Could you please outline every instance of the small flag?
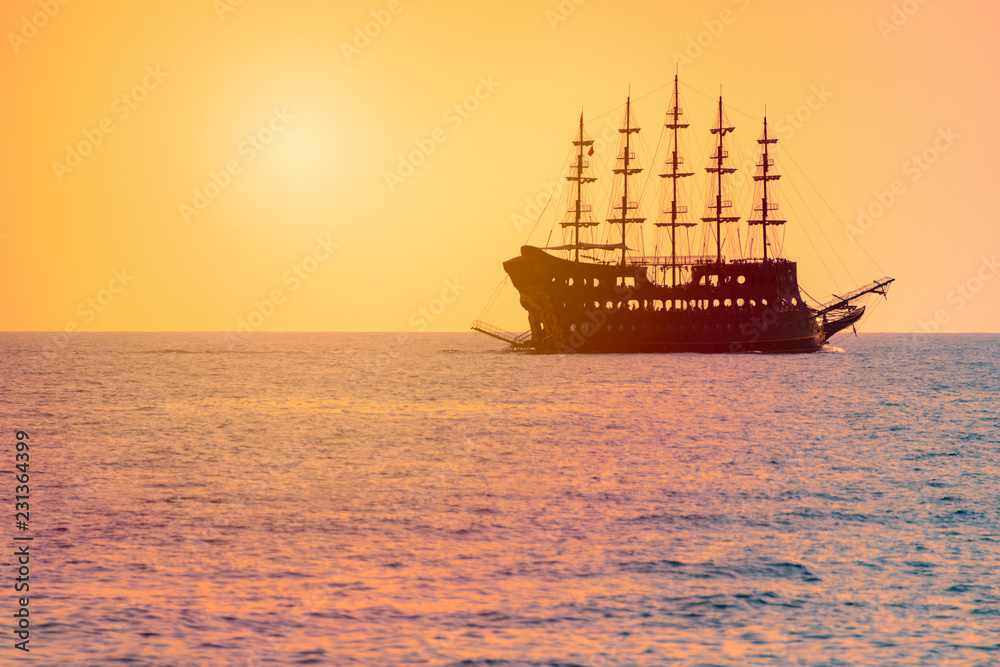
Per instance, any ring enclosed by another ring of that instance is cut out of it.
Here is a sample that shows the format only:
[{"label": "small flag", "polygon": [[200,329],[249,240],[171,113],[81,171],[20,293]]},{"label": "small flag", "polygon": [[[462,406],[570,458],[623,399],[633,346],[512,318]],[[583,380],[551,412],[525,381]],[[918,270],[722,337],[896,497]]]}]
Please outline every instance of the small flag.
[{"label": "small flag", "polygon": [[591,145],[589,152],[588,151],[588,156],[592,156],[594,153],[595,152],[593,147]]}]

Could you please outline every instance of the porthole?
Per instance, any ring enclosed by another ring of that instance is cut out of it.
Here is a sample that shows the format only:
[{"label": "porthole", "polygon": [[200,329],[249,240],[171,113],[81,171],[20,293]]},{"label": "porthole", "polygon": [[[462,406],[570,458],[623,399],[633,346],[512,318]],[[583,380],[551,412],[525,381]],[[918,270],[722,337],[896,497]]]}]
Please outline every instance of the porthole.
[{"label": "porthole", "polygon": [[745,276],[742,275],[738,276],[737,281],[740,284],[745,284],[746,280]]},{"label": "porthole", "polygon": [[728,307],[732,306],[732,301],[731,299],[727,299],[724,301],[724,305],[727,307]]},{"label": "porthole", "polygon": [[744,299],[740,298],[738,299],[737,300],[737,305],[740,307],[744,306],[745,302]]},{"label": "porthole", "polygon": [[719,307],[720,303],[720,300],[716,299],[713,302],[713,307]]},{"label": "porthole", "polygon": [[767,306],[768,305],[768,301],[766,299],[762,299],[761,302],[761,303],[763,306]]},{"label": "porthole", "polygon": [[798,302],[796,298],[792,298],[791,300],[791,304],[794,306],[795,306],[799,303]]}]

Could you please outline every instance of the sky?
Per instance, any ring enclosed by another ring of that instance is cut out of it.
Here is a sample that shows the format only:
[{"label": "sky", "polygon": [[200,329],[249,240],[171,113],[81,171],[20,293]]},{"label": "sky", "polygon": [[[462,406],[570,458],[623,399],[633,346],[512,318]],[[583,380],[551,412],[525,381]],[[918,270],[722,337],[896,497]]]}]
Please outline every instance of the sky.
[{"label": "sky", "polygon": [[[0,83],[5,97],[0,113],[0,331],[464,331],[480,316],[506,329],[524,331],[528,320],[509,284],[483,313],[505,275],[501,265],[527,243],[544,246],[557,219],[558,199],[547,208],[548,192],[563,176],[581,110],[600,159],[611,155],[627,94],[643,136],[636,153],[650,178],[641,203],[651,223],[657,216],[662,158],[655,156],[676,71],[690,128],[682,144],[701,181],[717,95],[724,95],[734,151],[753,158],[765,109],[777,137],[783,212],[782,255],[799,263],[800,284],[819,301],[888,274],[898,281],[864,324],[867,331],[1000,332],[1000,230],[993,191],[1000,137],[997,127],[1000,5],[982,0],[845,0],[835,3],[751,0],[676,1],[530,0],[520,2],[179,0],[163,3],[128,0],[5,0],[1,9]],[[736,194],[739,216],[750,217],[750,196]],[[704,199],[693,184],[691,210],[700,218]]]}]

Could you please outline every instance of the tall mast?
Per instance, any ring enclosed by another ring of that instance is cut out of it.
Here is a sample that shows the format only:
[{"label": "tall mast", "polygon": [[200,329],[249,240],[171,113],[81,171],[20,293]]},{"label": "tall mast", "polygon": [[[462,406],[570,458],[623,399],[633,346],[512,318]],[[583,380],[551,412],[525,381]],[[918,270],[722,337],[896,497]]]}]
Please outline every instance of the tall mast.
[{"label": "tall mast", "polygon": [[776,181],[780,178],[779,174],[772,173],[773,158],[769,158],[769,144],[777,144],[777,139],[768,137],[767,120],[765,115],[764,122],[763,137],[757,141],[763,146],[761,161],[757,166],[761,171],[753,177],[755,181],[762,183],[762,197],[760,206],[755,208],[755,212],[760,212],[760,217],[749,220],[748,225],[761,225],[763,234],[763,261],[768,262],[768,250],[767,229],[768,225],[779,225],[784,224],[786,220],[769,219],[768,215],[770,211],[777,211],[778,205],[769,199],[769,182]]},{"label": "tall mast", "polygon": [[680,166],[684,160],[679,156],[678,135],[678,129],[687,128],[689,124],[680,122],[680,116],[683,110],[679,107],[679,84],[678,77],[675,73],[674,89],[672,106],[668,114],[673,119],[664,126],[673,131],[673,149],[671,157],[665,162],[671,171],[660,174],[661,178],[670,178],[672,182],[672,195],[671,208],[667,211],[671,215],[669,223],[656,223],[657,226],[670,226],[671,247],[672,285],[677,285],[677,272],[676,245],[677,227],[692,227],[695,223],[681,223],[677,222],[679,214],[687,211],[687,206],[678,206],[678,179],[685,177],[692,176],[694,172],[680,172]]},{"label": "tall mast", "polygon": [[[573,247],[575,254],[574,261],[579,262],[580,240],[580,228],[599,224],[595,222],[582,220],[582,214],[591,212],[591,206],[583,204],[582,185],[596,181],[596,178],[583,176],[583,171],[590,165],[584,158],[584,148],[593,146],[594,141],[585,139],[584,132],[583,113],[580,117],[578,138],[572,144],[578,148],[576,163],[573,167],[575,174],[566,177],[567,181],[576,182],[576,197],[574,207],[570,209],[569,213],[573,213],[574,217],[572,221],[560,223],[564,228],[570,226],[574,227],[574,238]],[[592,147],[587,154],[589,155],[593,153]]]},{"label": "tall mast", "polygon": [[614,217],[607,219],[609,223],[621,223],[621,268],[624,276],[627,249],[626,240],[627,224],[643,223],[646,218],[638,217],[629,217],[629,211],[638,209],[638,202],[629,202],[629,176],[642,172],[641,168],[631,166],[634,156],[631,149],[631,134],[640,132],[640,128],[632,128],[631,123],[630,98],[628,96],[626,105],[625,126],[618,131],[625,135],[623,153],[618,159],[623,161],[621,168],[612,169],[615,174],[622,174],[624,178],[623,192],[620,207],[620,217]]},{"label": "tall mast", "polygon": [[724,159],[729,155],[724,149],[723,137],[728,133],[734,131],[734,127],[724,127],[723,105],[721,94],[719,100],[719,114],[717,127],[711,129],[711,133],[718,135],[717,153],[710,158],[716,162],[715,167],[707,167],[706,172],[717,174],[717,188],[715,204],[709,205],[715,212],[714,216],[703,217],[702,222],[716,222],[717,256],[717,263],[722,264],[721,245],[722,247],[721,224],[725,222],[735,222],[739,221],[739,216],[723,216],[723,209],[732,207],[732,201],[723,199],[722,182],[722,175],[736,172],[735,168],[724,167]]}]

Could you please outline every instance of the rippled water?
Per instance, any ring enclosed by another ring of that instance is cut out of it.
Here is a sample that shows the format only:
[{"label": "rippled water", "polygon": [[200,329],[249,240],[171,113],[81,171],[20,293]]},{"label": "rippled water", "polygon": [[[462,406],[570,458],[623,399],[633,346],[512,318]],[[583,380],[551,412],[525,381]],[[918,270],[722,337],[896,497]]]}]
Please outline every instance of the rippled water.
[{"label": "rippled water", "polygon": [[[491,340],[467,334],[256,334],[242,341],[217,334],[77,334],[59,341],[46,334],[1,334],[0,419],[4,466],[13,469],[13,430],[26,429],[32,440],[32,652],[20,665],[246,665],[609,666],[700,665],[1000,665],[999,337],[871,335],[839,339],[840,348],[809,356],[529,356],[501,352]],[[5,581],[0,603],[9,619],[15,595]],[[13,513],[12,482],[0,487],[0,503]],[[4,576],[13,579],[12,557],[2,558]],[[12,645],[9,620],[0,634]]]}]

